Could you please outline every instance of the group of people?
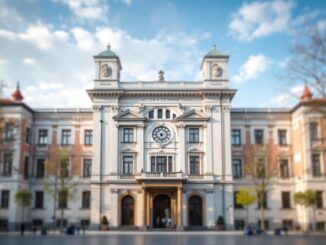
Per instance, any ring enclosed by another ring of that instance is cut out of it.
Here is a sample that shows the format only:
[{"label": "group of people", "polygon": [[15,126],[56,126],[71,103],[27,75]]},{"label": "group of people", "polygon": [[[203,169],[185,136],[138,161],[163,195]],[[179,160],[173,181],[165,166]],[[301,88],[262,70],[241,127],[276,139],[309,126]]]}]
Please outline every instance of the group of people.
[{"label": "group of people", "polygon": [[163,217],[162,220],[159,215],[156,219],[156,228],[172,228],[172,222],[171,218],[167,217]]}]

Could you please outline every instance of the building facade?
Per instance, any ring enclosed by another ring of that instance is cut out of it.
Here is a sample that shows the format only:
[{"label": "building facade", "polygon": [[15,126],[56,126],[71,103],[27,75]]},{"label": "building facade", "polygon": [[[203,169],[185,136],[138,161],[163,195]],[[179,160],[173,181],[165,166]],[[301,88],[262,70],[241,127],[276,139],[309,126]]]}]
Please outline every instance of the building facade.
[{"label": "building facade", "polygon": [[[319,229],[325,229],[326,215],[323,201],[326,197],[326,139],[325,100],[313,99],[307,86],[297,107],[285,109],[231,109],[231,101],[237,91],[228,87],[228,56],[223,54],[214,47],[203,59],[201,66],[202,82],[179,82],[165,81],[164,73],[160,71],[157,81],[144,81],[126,82],[120,81],[121,64],[119,58],[109,47],[95,57],[95,77],[92,89],[86,90],[93,104],[93,109],[34,109],[22,102],[23,98],[18,86],[11,99],[0,99],[0,229],[14,229],[21,221],[38,226],[65,224],[73,224],[98,228],[101,217],[107,216],[111,228],[128,226],[143,229],[164,227],[167,219],[171,222],[171,226],[180,229],[195,227],[214,228],[219,215],[223,217],[228,229],[242,229],[246,221],[246,211],[234,202],[235,195],[240,188],[251,186],[252,182],[245,171],[248,151],[251,155],[255,145],[268,145],[268,153],[261,156],[266,163],[275,165],[278,170],[266,195],[265,223],[268,229],[284,225],[291,227],[311,225],[314,216]],[[60,211],[44,188],[44,178],[54,178],[46,169],[45,162],[50,156],[51,146],[66,146],[72,151],[68,163],[69,174],[78,185],[77,199],[66,204],[64,220],[60,220]],[[314,211],[296,206],[293,201],[293,193],[309,189],[317,190],[317,205]],[[34,197],[28,212],[14,203],[15,192],[21,188],[29,189]],[[256,203],[250,207],[249,223],[257,224],[259,217]]]}]

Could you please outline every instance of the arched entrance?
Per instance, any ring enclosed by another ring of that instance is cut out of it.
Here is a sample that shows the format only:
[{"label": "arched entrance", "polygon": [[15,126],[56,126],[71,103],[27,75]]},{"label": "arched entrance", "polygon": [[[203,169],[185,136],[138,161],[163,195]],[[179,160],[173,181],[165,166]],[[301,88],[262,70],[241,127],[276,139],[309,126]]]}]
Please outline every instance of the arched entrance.
[{"label": "arched entrance", "polygon": [[134,225],[134,200],[132,196],[128,195],[124,197],[123,197],[121,201],[121,225],[124,226],[130,226]]},{"label": "arched entrance", "polygon": [[198,195],[194,195],[190,197],[188,202],[189,218],[189,226],[201,226],[203,225],[202,212],[202,201],[201,197],[197,196]]},{"label": "arched entrance", "polygon": [[165,195],[161,194],[163,195],[158,195],[154,198],[153,203],[153,227],[156,228],[164,228],[166,227],[166,223],[162,222],[163,217],[165,219],[170,218],[171,220],[171,201],[169,196]]}]

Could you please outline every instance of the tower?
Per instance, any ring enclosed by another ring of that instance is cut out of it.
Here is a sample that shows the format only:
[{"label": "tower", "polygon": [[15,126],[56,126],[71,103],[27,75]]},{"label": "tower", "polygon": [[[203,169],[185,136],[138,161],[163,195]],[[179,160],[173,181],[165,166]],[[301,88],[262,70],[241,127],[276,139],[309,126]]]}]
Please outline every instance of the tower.
[{"label": "tower", "polygon": [[118,88],[118,83],[120,79],[120,72],[122,68],[119,57],[112,51],[110,45],[108,45],[107,50],[101,51],[98,55],[94,56],[95,64],[95,81],[94,79],[95,84],[94,87],[97,88],[107,88],[105,87],[114,88]]},{"label": "tower", "polygon": [[228,60],[229,56],[222,53],[217,49],[215,44],[213,44],[212,48],[203,58],[203,60],[201,66],[202,77],[206,87],[214,86],[215,87],[221,87],[225,88],[228,87]]}]

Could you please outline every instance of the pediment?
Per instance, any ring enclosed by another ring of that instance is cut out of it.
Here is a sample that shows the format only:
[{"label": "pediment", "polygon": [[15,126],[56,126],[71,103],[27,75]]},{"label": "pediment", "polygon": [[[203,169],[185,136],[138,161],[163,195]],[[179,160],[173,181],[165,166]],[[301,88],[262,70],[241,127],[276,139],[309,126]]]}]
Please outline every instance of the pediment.
[{"label": "pediment", "polygon": [[190,149],[189,148],[188,153],[201,153],[204,151],[202,149],[195,147]]},{"label": "pediment", "polygon": [[140,114],[132,111],[128,109],[129,110],[124,111],[113,117],[114,120],[117,121],[143,121],[145,120],[145,116],[144,118],[143,115]]},{"label": "pediment", "polygon": [[126,148],[122,150],[121,153],[136,153],[136,151],[134,149],[130,148]]},{"label": "pediment", "polygon": [[207,121],[211,118],[209,116],[201,112],[197,111],[193,109],[183,114],[178,117],[177,116],[177,120],[182,121]]}]

